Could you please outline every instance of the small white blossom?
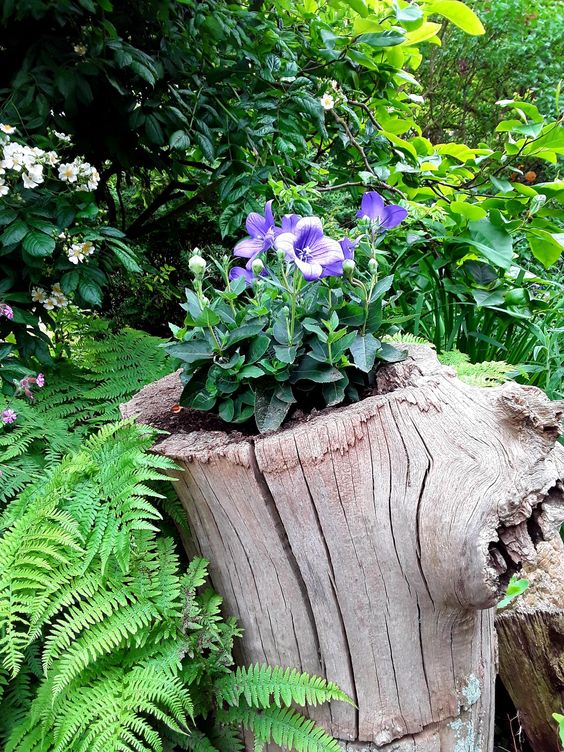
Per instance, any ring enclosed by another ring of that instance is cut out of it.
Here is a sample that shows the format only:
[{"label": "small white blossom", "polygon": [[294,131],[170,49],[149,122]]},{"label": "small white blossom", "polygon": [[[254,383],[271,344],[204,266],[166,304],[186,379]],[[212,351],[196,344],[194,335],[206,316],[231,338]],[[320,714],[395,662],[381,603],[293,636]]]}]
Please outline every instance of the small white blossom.
[{"label": "small white blossom", "polygon": [[8,124],[0,123],[0,131],[8,135],[14,133],[16,129],[15,127]]},{"label": "small white blossom", "polygon": [[86,241],[81,244],[81,248],[82,252],[85,256],[93,255],[94,251],[95,251],[95,247],[91,241]]},{"label": "small white blossom", "polygon": [[53,167],[57,165],[60,160],[60,158],[56,152],[54,151],[48,151],[45,156],[47,164],[48,164]]},{"label": "small white blossom", "polygon": [[1,177],[0,180],[0,196],[8,195],[9,191],[9,187]]},{"label": "small white blossom", "polygon": [[325,93],[321,98],[320,102],[324,110],[329,111],[334,108],[334,99],[332,95]]},{"label": "small white blossom", "polygon": [[68,258],[71,263],[76,264],[85,260],[85,256],[82,250],[83,244],[79,243],[74,243],[71,247],[68,252]]},{"label": "small white blossom", "polygon": [[73,163],[66,163],[60,165],[58,172],[58,176],[62,181],[72,183],[76,183],[78,175],[78,170],[77,166]]},{"label": "small white blossom", "polygon": [[43,165],[39,164],[36,164],[28,168],[28,173],[23,173],[22,178],[25,188],[32,189],[44,182],[43,173]]},{"label": "small white blossom", "polygon": [[82,56],[86,55],[87,51],[87,47],[83,44],[77,44],[72,47],[74,51],[77,55]]},{"label": "small white blossom", "polygon": [[46,298],[46,299],[43,303],[44,306],[46,310],[52,310],[56,307],[58,307],[58,305],[57,301],[54,296],[50,296]]},{"label": "small white blossom", "polygon": [[333,90],[337,91],[339,89],[339,85],[337,81],[336,80],[332,80],[331,79],[330,84]]},{"label": "small white blossom", "polygon": [[60,282],[58,282],[53,284],[52,289],[52,295],[63,295],[63,293]]},{"label": "small white blossom", "polygon": [[68,299],[65,295],[61,293],[62,294],[56,295],[54,296],[56,303],[57,307],[67,307],[69,303]]},{"label": "small white blossom", "polygon": [[72,139],[70,135],[60,132],[54,131],[54,135],[60,140],[66,143],[70,143]]},{"label": "small white blossom", "polygon": [[39,287],[33,287],[31,293],[32,301],[42,303],[46,301],[47,297],[47,293],[43,288]]}]

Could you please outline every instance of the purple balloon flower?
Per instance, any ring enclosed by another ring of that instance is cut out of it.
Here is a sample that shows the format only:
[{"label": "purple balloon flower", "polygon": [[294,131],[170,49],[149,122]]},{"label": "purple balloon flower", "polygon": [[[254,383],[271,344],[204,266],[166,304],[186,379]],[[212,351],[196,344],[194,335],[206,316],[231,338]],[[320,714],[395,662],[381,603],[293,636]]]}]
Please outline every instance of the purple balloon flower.
[{"label": "purple balloon flower", "polygon": [[272,209],[272,199],[265,204],[264,216],[252,211],[248,216],[246,222],[247,231],[250,237],[244,239],[237,243],[234,249],[234,255],[249,259],[246,265],[249,270],[253,260],[258,254],[271,248],[274,244],[275,237],[281,231],[274,224],[274,219]]},{"label": "purple balloon flower", "polygon": [[362,196],[361,208],[357,213],[357,217],[370,219],[380,230],[389,230],[399,225],[407,217],[407,210],[398,205],[385,205],[383,198],[376,191],[369,191]]},{"label": "purple balloon flower", "polygon": [[283,215],[281,222],[282,232],[286,233],[287,232],[295,233],[295,229],[298,221],[302,218],[300,215],[294,214]]},{"label": "purple balloon flower", "polygon": [[343,260],[338,261],[325,267],[321,276],[323,277],[332,276],[342,276],[343,272],[343,261],[350,259],[354,260],[354,250],[359,243],[362,237],[361,235],[358,239],[352,240],[346,237],[339,241],[344,256]]},{"label": "purple balloon flower", "polygon": [[265,266],[260,274],[261,275],[256,275],[252,270],[244,267],[240,267],[232,267],[229,272],[229,278],[231,281],[242,277],[245,279],[247,284],[251,284],[258,276],[265,277],[263,276],[268,276],[268,272]]},{"label": "purple balloon flower", "polygon": [[292,261],[300,270],[308,281],[318,280],[323,274],[324,269],[337,262],[345,260],[343,250],[338,242],[324,235],[320,219],[316,217],[305,217],[296,222],[294,232],[284,232],[277,236],[275,243],[276,248],[285,252],[286,261]]}]

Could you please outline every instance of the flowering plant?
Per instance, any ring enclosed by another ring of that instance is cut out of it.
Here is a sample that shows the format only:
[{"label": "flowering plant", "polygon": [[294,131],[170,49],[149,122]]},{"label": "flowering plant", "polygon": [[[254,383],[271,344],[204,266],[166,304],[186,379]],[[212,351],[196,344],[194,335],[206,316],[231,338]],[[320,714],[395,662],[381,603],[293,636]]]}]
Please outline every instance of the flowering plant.
[{"label": "flowering plant", "polygon": [[[0,122],[0,343],[2,352],[9,346],[1,340],[15,340],[16,350],[23,361],[34,355],[43,363],[49,363],[49,342],[44,330],[50,324],[50,313],[73,302],[84,309],[102,304],[103,288],[116,259],[130,270],[139,270],[136,262],[123,242],[123,233],[101,223],[94,195],[100,180],[97,169],[83,158],[69,155],[70,137],[56,132],[37,140],[37,145],[26,144],[19,138],[15,126]],[[13,374],[6,376],[4,358],[0,355],[3,380],[11,381]]]},{"label": "flowering plant", "polygon": [[236,244],[233,254],[247,263],[228,269],[229,262],[218,264],[225,283],[221,290],[212,287],[206,261],[197,253],[189,260],[195,287],[187,289],[186,316],[183,328],[171,327],[179,342],[167,344],[168,353],[182,361],[184,389],[181,404],[198,410],[213,411],[228,423],[254,422],[260,432],[277,429],[293,410],[307,411],[357,401],[371,390],[378,362],[401,360],[405,354],[380,339],[389,328],[383,320],[383,298],[392,285],[393,275],[378,279],[379,244],[384,233],[398,225],[408,214],[402,206],[387,206],[376,192],[367,192],[362,199],[357,237],[337,240],[326,235],[320,218],[285,215],[277,227],[269,200],[262,215],[251,212],[245,221],[249,237]]}]

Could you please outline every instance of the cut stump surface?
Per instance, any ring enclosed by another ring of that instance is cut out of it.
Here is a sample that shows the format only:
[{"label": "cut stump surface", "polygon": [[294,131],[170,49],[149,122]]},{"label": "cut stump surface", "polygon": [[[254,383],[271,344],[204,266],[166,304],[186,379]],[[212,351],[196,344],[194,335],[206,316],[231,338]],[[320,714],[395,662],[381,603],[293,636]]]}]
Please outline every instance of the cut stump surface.
[{"label": "cut stump surface", "polygon": [[[451,369],[441,366],[431,348],[409,345],[409,359],[378,371],[378,394],[350,406],[328,410],[271,435],[245,437],[220,431],[176,433],[158,442],[155,450],[178,461],[177,491],[186,511],[197,550],[211,561],[212,582],[225,599],[226,611],[238,618],[244,630],[240,660],[297,667],[337,682],[354,699],[357,709],[337,702],[308,712],[351,750],[381,749],[390,752],[489,752],[493,745],[493,690],[495,670],[494,604],[502,597],[507,581],[522,560],[535,555],[535,541],[555,535],[564,513],[557,457],[562,404],[550,402],[540,390],[511,383],[486,390],[461,383]],[[182,387],[177,373],[147,387],[122,409],[124,414],[154,425],[179,399]]]}]

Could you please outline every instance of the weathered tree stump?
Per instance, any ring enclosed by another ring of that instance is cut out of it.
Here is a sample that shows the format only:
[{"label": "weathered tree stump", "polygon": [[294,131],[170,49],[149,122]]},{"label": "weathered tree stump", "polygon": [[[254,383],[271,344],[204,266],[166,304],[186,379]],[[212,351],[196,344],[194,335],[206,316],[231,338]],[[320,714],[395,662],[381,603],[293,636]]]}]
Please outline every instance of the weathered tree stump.
[{"label": "weathered tree stump", "polygon": [[561,713],[564,706],[564,547],[559,537],[551,541],[539,543],[537,551],[538,558],[535,564],[525,563],[521,575],[529,580],[529,589],[495,617],[499,640],[499,664],[500,676],[518,713],[519,721],[533,749],[545,752],[559,752],[561,747],[552,713]]},{"label": "weathered tree stump", "polygon": [[[511,384],[485,390],[460,383],[452,370],[441,366],[429,347],[409,346],[409,360],[380,369],[377,394],[349,407],[327,410],[273,434],[250,438],[219,431],[176,433],[159,442],[155,449],[179,463],[177,490],[184,505],[198,550],[210,560],[213,584],[225,598],[226,611],[237,616],[244,629],[241,660],[295,666],[338,682],[352,697],[359,709],[338,703],[309,712],[351,751],[380,749],[395,752],[483,752],[492,748],[495,659],[494,605],[501,597],[521,551],[528,555],[529,527],[546,538],[557,531],[562,497],[554,454],[563,406],[549,401],[540,390]],[[177,374],[149,386],[124,407],[124,414],[158,426],[182,392]]]}]

